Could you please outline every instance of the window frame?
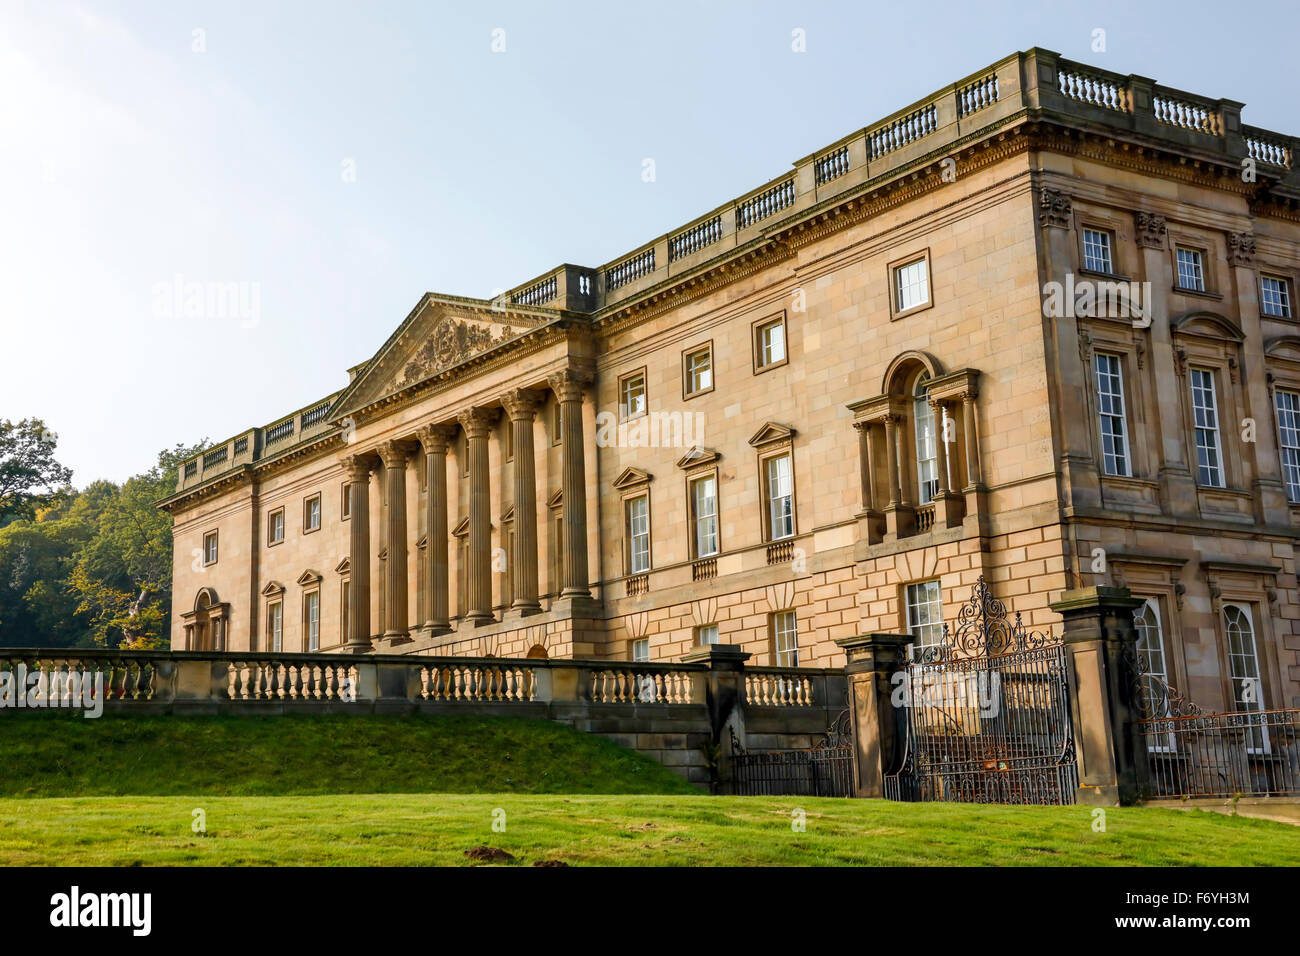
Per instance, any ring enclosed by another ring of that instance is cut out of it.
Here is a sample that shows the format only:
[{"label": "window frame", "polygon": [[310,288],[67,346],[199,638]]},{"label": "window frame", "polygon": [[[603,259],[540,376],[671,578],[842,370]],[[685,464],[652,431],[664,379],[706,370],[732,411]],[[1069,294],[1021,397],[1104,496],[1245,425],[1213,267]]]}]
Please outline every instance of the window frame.
[{"label": "window frame", "polygon": [[[714,468],[687,475],[686,480],[687,502],[687,512],[689,520],[689,545],[691,560],[695,561],[715,558],[722,554],[721,542],[720,495],[718,470]],[[714,551],[702,555],[699,550],[699,516],[696,510],[695,484],[712,479],[714,492],[713,496],[714,512],[712,516],[713,524]]]},{"label": "window frame", "polygon": [[[790,351],[789,330],[785,309],[779,312],[769,314],[751,323],[751,337],[753,353],[753,374],[760,374],[789,364]],[[778,360],[765,363],[762,335],[764,329],[779,325],[782,331],[782,357]]]},{"label": "window frame", "polygon": [[[940,485],[938,444],[942,437],[941,423],[936,423],[934,409],[929,403],[929,387],[927,383],[932,380],[928,372],[923,370],[914,378],[908,398],[910,405],[913,452],[913,468],[916,484],[915,488],[918,506],[923,507],[933,504]],[[923,458],[921,421],[917,407],[923,403],[926,409],[926,416],[932,431],[931,438],[934,448],[932,457]],[[930,479],[922,479],[923,465],[932,464],[934,477]],[[926,384],[924,397],[917,395],[917,389]],[[925,485],[932,481],[934,485],[934,491],[928,491]]]},{"label": "window frame", "polygon": [[[1192,444],[1196,457],[1196,484],[1198,488],[1227,489],[1227,477],[1223,450],[1222,403],[1217,385],[1218,369],[1203,365],[1188,365],[1187,378],[1189,409],[1191,413]],[[1198,374],[1207,375],[1210,386],[1209,393],[1213,401],[1214,423],[1212,428],[1199,426],[1197,422],[1198,403],[1196,398],[1198,390],[1194,380]],[[1209,468],[1201,463],[1201,445],[1200,435],[1202,431],[1213,435],[1215,440],[1214,450],[1217,458],[1215,466],[1217,473],[1217,482],[1202,482],[1202,468]]]},{"label": "window frame", "polygon": [[[934,307],[933,273],[929,247],[890,262],[887,266],[888,288],[891,322]],[[901,271],[922,262],[925,269],[925,300],[906,307],[902,303],[899,282]]]},{"label": "window frame", "polygon": [[[718,623],[715,622],[702,625],[697,625],[694,630],[694,646],[715,646],[721,643],[720,638],[720,629]],[[704,640],[704,632],[710,629],[713,631],[713,640],[709,641]]]},{"label": "window frame", "polygon": [[[284,543],[287,531],[287,524],[285,520],[285,506],[280,506],[269,511],[267,515],[267,547],[274,547]],[[279,537],[273,537],[277,517],[279,519],[280,531]]]},{"label": "window frame", "polygon": [[[1128,404],[1124,381],[1125,370],[1123,354],[1100,349],[1093,355],[1093,393],[1095,399],[1101,471],[1104,477],[1132,478],[1134,474],[1132,452],[1129,437],[1131,430],[1128,418]],[[1118,388],[1119,413],[1103,411],[1102,370],[1102,360],[1112,360],[1115,364],[1113,373],[1107,372],[1108,377],[1113,375]],[[1122,460],[1119,452],[1110,453],[1110,457],[1123,462],[1123,469],[1118,471],[1108,468],[1106,444],[1108,437],[1114,443],[1114,435],[1108,436],[1105,426],[1107,419],[1119,421],[1121,428],[1119,441],[1122,446]]]},{"label": "window frame", "polygon": [[[320,649],[320,615],[321,609],[320,590],[317,585],[304,590],[302,597],[302,644],[304,653],[318,653]],[[315,608],[315,648],[312,647],[312,623],[310,612],[313,597]]]},{"label": "window frame", "polygon": [[[1186,242],[1175,241],[1173,245],[1173,266],[1174,290],[1180,292],[1187,292],[1195,294],[1206,294],[1211,293],[1207,264],[1209,259],[1208,251],[1205,247]],[[1200,287],[1184,285],[1182,281],[1182,271],[1180,267],[1180,252],[1193,254],[1197,257],[1200,276]]]},{"label": "window frame", "polygon": [[[1227,673],[1233,713],[1264,712],[1267,708],[1265,702],[1264,661],[1260,653],[1260,636],[1252,603],[1245,601],[1226,601],[1221,606],[1219,617],[1223,628],[1224,652],[1227,662]],[[1246,622],[1251,645],[1250,659],[1254,666],[1254,675],[1239,674],[1237,668],[1238,658],[1246,658],[1245,653],[1234,652],[1228,613],[1234,609]],[[1272,752],[1267,726],[1259,726],[1259,746],[1252,746],[1248,743],[1245,749],[1249,755],[1266,755]],[[1254,680],[1257,688],[1256,700],[1252,702],[1242,701],[1238,693],[1239,686],[1244,694],[1245,680]]]},{"label": "window frame", "polygon": [[[1258,278],[1259,309],[1261,318],[1292,320],[1296,319],[1292,284],[1289,277],[1280,273],[1259,271]],[[1277,313],[1266,311],[1265,306],[1265,293],[1264,284],[1265,280],[1272,280],[1279,284],[1285,312]]]},{"label": "window frame", "polygon": [[[317,492],[303,498],[303,535],[320,531],[323,524],[323,505],[321,493]],[[309,519],[311,512],[311,505],[314,501],[316,505],[316,524],[313,528],[309,523]]]},{"label": "window frame", "polygon": [[[716,383],[716,372],[714,354],[713,341],[709,340],[702,344],[683,350],[681,354],[682,366],[682,379],[683,401],[707,394],[714,390]],[[710,384],[705,388],[691,390],[691,372],[690,359],[702,353],[708,353]]]},{"label": "window frame", "polygon": [[[922,651],[940,646],[943,639],[944,607],[942,582],[940,578],[929,578],[904,584],[901,603],[903,622],[903,631],[913,637],[915,647]],[[938,609],[938,620],[919,620],[919,614],[914,614],[914,609],[918,610],[932,606]],[[927,588],[932,585],[934,589],[933,600],[913,601],[914,589]],[[916,631],[926,628],[933,628],[931,641]]]},{"label": "window frame", "polygon": [[[283,653],[283,595],[277,595],[275,599],[268,601],[267,606],[267,629],[268,653]],[[277,634],[275,624],[278,618],[279,634]],[[274,612],[278,611],[278,615]]]},{"label": "window frame", "polygon": [[340,513],[340,521],[348,521],[351,517],[350,489],[351,481],[343,481],[341,488]]},{"label": "window frame", "polygon": [[[635,663],[650,663],[650,643],[648,637],[640,637],[629,640],[629,660]],[[643,650],[644,656],[640,655]]]},{"label": "window frame", "polygon": [[[799,668],[799,638],[798,617],[795,609],[788,608],[772,612],[769,617],[770,652],[774,667]],[[793,646],[782,647],[782,636],[793,636]],[[781,627],[782,619],[788,619],[790,625],[788,629]],[[783,655],[789,655],[793,660],[783,660]]]},{"label": "window frame", "polygon": [[[1086,223],[1080,225],[1079,231],[1080,255],[1080,271],[1107,276],[1115,276],[1119,274],[1115,268],[1115,233],[1113,229]],[[1102,269],[1089,264],[1089,248],[1088,237],[1090,233],[1097,235],[1105,239],[1105,248],[1107,263],[1107,268]]]},{"label": "window frame", "polygon": [[[648,379],[646,365],[623,374],[618,377],[617,407],[618,411],[618,421],[629,421],[644,417],[648,414]],[[640,379],[640,409],[634,413],[629,413],[624,400],[628,384]]]},{"label": "window frame", "polygon": [[[798,534],[797,518],[797,498],[793,449],[788,443],[768,452],[759,455],[759,475],[763,513],[762,520],[763,539],[765,543],[770,543],[793,540]],[[778,537],[775,534],[772,491],[770,476],[771,463],[780,459],[787,459],[789,463],[789,533]]]},{"label": "window frame", "polygon": [[[648,488],[644,488],[623,497],[624,565],[626,576],[648,574],[653,567],[652,558],[652,543],[650,497]],[[633,533],[631,509],[634,503],[644,502],[645,511],[644,515],[645,527],[644,533],[645,543],[645,565],[641,568],[635,567],[634,556],[638,553],[634,548],[635,538],[640,536]]]},{"label": "window frame", "polygon": [[[214,529],[203,533],[201,541],[202,551],[202,567],[208,567],[217,564],[219,559],[219,529]],[[208,547],[211,540],[211,548]],[[211,558],[208,557],[211,550]]]},{"label": "window frame", "polygon": [[[1134,610],[1134,629],[1137,636],[1135,649],[1140,659],[1145,659],[1147,673],[1159,678],[1168,687],[1174,685],[1169,673],[1170,659],[1166,649],[1165,628],[1158,597],[1149,596],[1143,598],[1145,604]],[[1151,626],[1139,623],[1139,615],[1149,611],[1154,619],[1154,629],[1160,666],[1158,670],[1152,666],[1153,655],[1150,648],[1143,648],[1143,640]],[[1171,733],[1166,735],[1166,744],[1156,744],[1151,741],[1162,735],[1148,735],[1148,749],[1159,752],[1172,752],[1176,750],[1175,736]],[[1166,698],[1166,712],[1152,717],[1169,717],[1168,701]]]},{"label": "window frame", "polygon": [[[1279,463],[1288,504],[1293,505],[1300,505],[1300,388],[1294,388],[1278,385],[1273,388],[1273,406],[1278,444]],[[1283,427],[1283,409],[1279,406],[1282,395],[1293,396],[1295,408],[1287,409],[1293,419],[1293,425],[1288,429],[1294,433],[1294,445],[1286,444],[1286,432]],[[1288,451],[1294,452],[1294,462],[1288,467],[1287,456]],[[1294,484],[1288,477],[1288,473],[1294,473]]]}]

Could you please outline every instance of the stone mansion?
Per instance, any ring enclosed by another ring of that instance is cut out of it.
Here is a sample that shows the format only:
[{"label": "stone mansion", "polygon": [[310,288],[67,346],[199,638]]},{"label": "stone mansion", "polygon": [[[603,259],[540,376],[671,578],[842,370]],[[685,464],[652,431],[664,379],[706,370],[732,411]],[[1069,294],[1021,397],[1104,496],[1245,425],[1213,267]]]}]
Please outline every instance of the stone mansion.
[{"label": "stone mansion", "polygon": [[1147,667],[1209,709],[1300,706],[1297,551],[1300,534],[1300,175],[1294,168],[1300,139],[1244,125],[1241,103],[1174,90],[1035,50],[1014,54],[810,155],[776,178],[601,267],[562,265],[489,301],[428,292],[341,390],[211,447],[182,466],[175,493],[160,504],[174,519],[173,649],[676,660],[700,643],[740,644],[755,664],[842,667],[837,639],[881,631],[933,642],[980,576],[1033,628],[1061,627],[1049,604],[1068,588],[1121,584],[1146,601],[1136,618]]}]

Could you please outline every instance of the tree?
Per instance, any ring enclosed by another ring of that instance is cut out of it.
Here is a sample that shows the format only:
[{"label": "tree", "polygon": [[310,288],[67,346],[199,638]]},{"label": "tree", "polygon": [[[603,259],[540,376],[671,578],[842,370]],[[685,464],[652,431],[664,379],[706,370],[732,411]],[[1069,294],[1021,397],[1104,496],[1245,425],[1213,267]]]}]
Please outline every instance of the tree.
[{"label": "tree", "polygon": [[57,490],[71,482],[72,471],[56,461],[54,455],[57,438],[39,418],[30,418],[14,423],[7,419],[0,420],[0,526],[15,517],[32,516],[36,504],[42,500],[48,500]]},{"label": "tree", "polygon": [[67,579],[70,590],[79,599],[78,612],[88,616],[91,637],[96,644],[140,649],[167,646],[171,599],[173,549],[170,517],[156,508],[157,502],[175,489],[179,464],[202,448],[202,444],[191,447],[180,446],[160,453],[157,464],[146,473],[132,477],[109,500],[98,517],[95,533],[80,551]]}]

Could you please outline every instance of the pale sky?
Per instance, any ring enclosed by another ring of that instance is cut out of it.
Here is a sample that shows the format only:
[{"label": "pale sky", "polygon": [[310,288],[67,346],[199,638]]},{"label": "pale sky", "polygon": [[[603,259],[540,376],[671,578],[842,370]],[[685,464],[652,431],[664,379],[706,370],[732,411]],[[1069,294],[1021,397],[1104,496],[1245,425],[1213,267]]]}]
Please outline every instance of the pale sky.
[{"label": "pale sky", "polygon": [[[1294,52],[1300,20],[1294,3],[1015,3],[997,10],[984,3],[740,2],[569,3],[93,2],[0,2],[0,418],[43,417],[59,437],[58,454],[80,488],[95,478],[123,479],[150,466],[161,448],[259,426],[344,386],[347,368],[370,357],[426,290],[486,298],[565,262],[600,265],[789,169],[793,161],[1015,51],[1041,45],[1070,58],[1201,94],[1244,101],[1246,123],[1300,134],[1300,72]],[[206,289],[236,282],[244,312],[190,316],[166,294],[178,280]],[[795,29],[805,31],[806,52],[791,49]],[[655,182],[641,178],[646,158],[655,160]],[[1105,30],[1105,52],[1092,51],[1096,29]]]}]

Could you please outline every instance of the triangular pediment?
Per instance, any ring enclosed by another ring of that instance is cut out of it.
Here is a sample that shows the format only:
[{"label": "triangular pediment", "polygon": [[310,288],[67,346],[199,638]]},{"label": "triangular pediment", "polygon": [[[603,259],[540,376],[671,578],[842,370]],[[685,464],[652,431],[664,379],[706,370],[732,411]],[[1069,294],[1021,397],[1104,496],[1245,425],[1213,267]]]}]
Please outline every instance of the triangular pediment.
[{"label": "triangular pediment", "polygon": [[493,301],[426,294],[374,357],[357,369],[355,377],[336,402],[330,417],[338,418],[397,391],[440,374],[546,323],[547,317],[518,311]]},{"label": "triangular pediment", "polygon": [[317,583],[322,580],[322,575],[314,570],[308,569],[303,572],[298,578],[296,583],[301,586],[305,586]]},{"label": "triangular pediment", "polygon": [[792,428],[775,422],[767,422],[748,440],[751,446],[758,447],[778,442],[789,441],[795,433]]},{"label": "triangular pediment", "polygon": [[515,508],[513,504],[502,514],[501,519],[502,523],[512,522],[515,514]]},{"label": "triangular pediment", "polygon": [[428,539],[427,534],[420,536],[416,542],[417,549],[424,549],[427,545]]},{"label": "triangular pediment", "polygon": [[714,463],[720,459],[721,455],[716,450],[693,445],[683,456],[676,461],[676,466],[685,469]]},{"label": "triangular pediment", "polygon": [[621,490],[646,484],[652,480],[652,476],[648,473],[634,467],[627,467],[612,481],[612,486],[616,489]]},{"label": "triangular pediment", "polygon": [[465,517],[453,528],[451,534],[455,537],[462,537],[469,534],[469,518]]},{"label": "triangular pediment", "polygon": [[562,490],[558,490],[548,497],[547,502],[548,507],[553,508],[561,507],[563,502],[563,494]]},{"label": "triangular pediment", "polygon": [[283,585],[276,581],[272,580],[260,591],[263,596],[275,596],[284,593],[285,589]]},{"label": "triangular pediment", "polygon": [[336,565],[334,569],[338,574],[346,574],[350,573],[350,556],[344,556]]}]

